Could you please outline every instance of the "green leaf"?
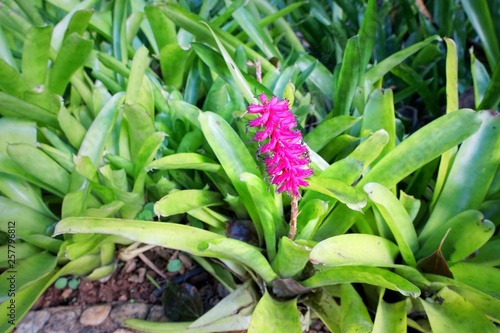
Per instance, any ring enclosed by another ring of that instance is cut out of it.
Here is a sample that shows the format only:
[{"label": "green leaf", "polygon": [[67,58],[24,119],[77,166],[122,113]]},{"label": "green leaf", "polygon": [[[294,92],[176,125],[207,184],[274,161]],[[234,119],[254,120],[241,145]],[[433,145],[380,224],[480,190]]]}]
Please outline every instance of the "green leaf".
[{"label": "green leaf", "polygon": [[203,207],[206,207],[223,204],[221,193],[203,190],[182,190],[180,191],[173,191],[155,203],[154,209],[156,216],[169,216],[177,214],[185,213],[191,210]]},{"label": "green leaf", "polygon": [[336,117],[322,121],[321,123],[305,136],[304,141],[308,143],[309,148],[317,152],[328,144],[330,141],[344,132],[361,120],[362,119],[346,115],[341,115]]},{"label": "green leaf", "polygon": [[398,249],[395,244],[384,238],[377,236],[365,234],[346,234],[328,238],[314,246],[309,255],[310,261],[314,264],[324,265],[328,267],[348,265],[385,266],[390,266],[394,265],[394,261],[398,253]]},{"label": "green leaf", "polygon": [[[443,116],[423,127],[405,140],[378,162],[358,184],[357,187],[361,187],[370,182],[375,182],[390,188],[394,186],[405,177],[441,155],[444,152],[457,145],[476,131],[479,127],[481,123],[480,116],[470,110],[462,109]],[[441,128],[460,128],[460,130],[452,131],[442,131]]]},{"label": "green leaf", "polygon": [[342,267],[338,267],[330,268],[321,272],[318,272],[313,276],[304,281],[300,282],[302,286],[310,288],[316,288],[324,286],[333,285],[344,283],[365,283],[397,291],[406,296],[418,297],[420,294],[420,289],[405,279],[394,273],[382,268],[367,266],[346,266]]},{"label": "green leaf", "polygon": [[500,269],[494,267],[490,267],[478,264],[466,263],[457,263],[450,267],[450,268],[456,280],[479,290],[496,298],[500,298]]},{"label": "green leaf", "polygon": [[271,281],[277,277],[264,257],[257,248],[240,241],[232,239],[227,239],[223,236],[215,233],[184,225],[170,223],[104,218],[68,217],[58,222],[53,236],[64,233],[75,233],[112,234],[147,244],[153,244],[190,253],[195,255],[209,257],[227,259],[238,261],[253,269],[266,281]]},{"label": "green leaf", "polygon": [[230,72],[234,81],[238,87],[241,93],[244,97],[248,103],[255,103],[256,99],[243,75],[230,55],[218,37],[210,27],[209,25],[205,23],[211,32],[224,59],[228,66]]},{"label": "green leaf", "polygon": [[492,266],[500,266],[500,258],[497,253],[500,253],[500,238],[497,236],[492,238],[477,251],[472,258],[467,258],[467,262],[475,263]]},{"label": "green leaf", "polygon": [[28,182],[15,176],[0,172],[0,191],[4,197],[6,197],[14,201],[34,209],[48,216],[56,218],[56,217],[48,208],[42,197],[39,189]]},{"label": "green leaf", "polygon": [[[23,171],[36,178],[42,183],[43,183],[45,188],[62,197],[68,190],[70,181],[70,174],[61,166],[42,151],[29,144],[20,143],[7,146],[7,152],[11,158]],[[32,163],[37,160],[36,164]]]},{"label": "green leaf", "polygon": [[90,20],[94,12],[94,9],[86,9],[82,10],[79,10],[75,12],[68,23],[68,27],[64,35],[64,39],[73,33],[78,33],[79,35],[83,35],[87,28]]},{"label": "green leaf", "polygon": [[312,177],[308,179],[309,184],[307,189],[311,190],[316,191],[336,199],[343,203],[345,203],[349,208],[357,211],[361,211],[365,207],[367,202],[366,195],[362,192],[353,187],[348,185],[341,181],[329,178],[323,177]]},{"label": "green leaf", "polygon": [[[450,171],[443,188],[429,219],[421,233],[422,237],[428,237],[432,232],[438,228],[440,224],[465,210],[472,209],[478,209],[483,201],[493,180],[500,162],[500,132],[498,129],[500,126],[500,113],[493,111],[481,111],[477,113],[477,117],[483,123],[476,133],[463,142],[454,160]],[[454,112],[449,115],[457,114]]]},{"label": "green leaf", "polygon": [[458,58],[456,46],[455,42],[450,38],[445,37],[444,40],[446,44],[447,49],[446,66],[446,94],[447,98],[446,105],[446,113],[449,113],[459,109],[458,83]]},{"label": "green leaf", "polygon": [[484,48],[490,67],[492,69],[500,58],[500,48],[495,30],[493,18],[486,0],[463,0],[461,3],[468,18],[472,26],[478,35]]},{"label": "green leaf", "polygon": [[105,145],[115,123],[116,118],[118,115],[118,106],[125,93],[118,93],[113,96],[103,107],[99,112],[96,118],[88,130],[82,143],[79,149],[78,156],[88,156],[96,167],[98,165],[103,153]]},{"label": "green leaf", "polygon": [[310,307],[314,314],[316,314],[321,320],[328,328],[332,332],[341,332],[341,311],[340,307],[332,296],[328,294],[324,288],[316,289],[315,292],[308,296],[303,302]]},{"label": "green leaf", "polygon": [[271,192],[269,191],[268,187],[261,178],[251,173],[246,172],[241,174],[240,178],[247,186],[248,192],[252,198],[255,204],[259,209],[257,211],[261,220],[260,228],[256,227],[259,236],[264,238],[266,245],[267,252],[269,260],[272,261],[276,254],[276,237],[285,233],[285,227]]},{"label": "green leaf", "polygon": [[160,132],[156,132],[146,139],[142,145],[139,151],[135,160],[135,168],[134,173],[136,180],[142,172],[146,172],[145,167],[153,160],[162,144],[166,135],[165,133]]},{"label": "green leaf", "polygon": [[185,73],[185,68],[187,61],[189,53],[178,45],[177,42],[173,44],[168,44],[161,48],[160,55],[160,61],[161,69],[164,80],[166,84],[175,88],[176,89],[181,89],[183,85]]},{"label": "green leaf", "polygon": [[161,50],[167,45],[177,43],[177,35],[176,31],[175,24],[164,15],[157,4],[152,4],[145,7],[144,10],[148,21],[154,34],[158,49]]},{"label": "green leaf", "polygon": [[346,283],[341,285],[341,306],[342,320],[341,322],[342,332],[350,333],[363,332],[372,332],[373,324],[367,309],[362,299],[351,284]]},{"label": "green leaf", "polygon": [[207,141],[217,157],[220,163],[239,195],[252,219],[257,225],[261,224],[257,208],[254,203],[245,183],[240,177],[245,171],[260,177],[257,166],[252,156],[245,145],[234,130],[230,126],[226,121],[216,114],[211,112],[205,112],[199,114],[199,123]]},{"label": "green leaf", "polygon": [[246,243],[234,239],[217,237],[200,243],[197,250],[201,251],[202,255],[211,254],[209,255],[224,259],[228,259],[245,265],[257,273],[267,284],[278,277],[265,257],[261,254],[260,249]]},{"label": "green leaf", "polygon": [[[359,39],[360,61],[360,73],[364,73],[365,70],[371,58],[374,49],[375,43],[376,33],[378,29],[377,24],[377,4],[376,0],[369,0],[366,5],[366,8],[363,16],[363,20],[359,32]],[[353,14],[357,15],[357,10],[354,8]],[[346,3],[351,4],[347,0]]]},{"label": "green leaf", "polygon": [[308,81],[309,81],[315,86],[324,94],[326,98],[330,99],[334,92],[334,79],[333,75],[323,64],[313,57],[307,54],[303,54],[296,60],[296,64],[301,71],[306,71],[311,65],[315,64],[314,70],[312,72],[308,77]]},{"label": "green leaf", "polygon": [[379,80],[389,72],[393,68],[397,66],[401,63],[407,58],[420,50],[431,43],[435,41],[440,39],[440,37],[436,35],[427,38],[423,41],[415,44],[407,48],[397,52],[388,57],[376,65],[366,72],[364,79],[367,80],[373,84]]},{"label": "green leaf", "polygon": [[28,89],[27,84],[15,69],[8,64],[4,60],[0,58],[0,90],[6,93],[15,97],[22,98],[24,94]]},{"label": "green leaf", "polygon": [[50,77],[48,85],[51,92],[62,96],[71,77],[75,72],[78,69],[83,66],[93,47],[93,41],[83,38],[75,32],[65,39],[58,53],[58,55],[50,72]]},{"label": "green leaf", "polygon": [[375,205],[389,227],[397,243],[402,256],[405,263],[413,267],[417,265],[413,253],[418,247],[417,235],[410,217],[401,203],[393,194],[390,190],[376,183],[369,183],[364,186],[364,190],[368,195],[370,199]]},{"label": "green leaf", "polygon": [[370,95],[364,110],[361,130],[370,130],[374,132],[382,129],[386,131],[389,139],[383,150],[377,159],[377,161],[395,148],[396,142],[395,114],[393,94],[391,89],[375,89]]},{"label": "green leaf", "polygon": [[[471,72],[473,83],[474,93],[475,107],[479,110],[479,106],[483,99],[486,91],[490,83],[490,77],[485,67],[476,57],[472,51],[470,52],[471,62]],[[490,102],[487,103],[490,105],[495,105]]]},{"label": "green leaf", "polygon": [[160,170],[181,169],[191,169],[204,171],[209,172],[218,172],[222,170],[221,165],[216,163],[216,162],[206,156],[195,153],[176,153],[178,154],[169,155],[156,160],[148,164],[146,168],[149,170],[156,169]]},{"label": "green leaf", "polygon": [[332,112],[329,116],[349,115],[352,102],[359,79],[360,65],[360,51],[358,43],[358,36],[354,36],[348,40],[344,54],[339,76],[334,96],[334,108]]},{"label": "green leaf", "polygon": [[441,332],[450,331],[459,333],[474,332],[498,332],[493,324],[469,302],[459,295],[448,288],[444,288],[437,293],[434,300],[420,300],[428,317],[433,332]]},{"label": "green leaf", "polygon": [[257,22],[250,11],[245,7],[247,6],[242,6],[233,12],[232,16],[238,23],[240,27],[250,38],[260,50],[268,59],[274,57],[278,58],[282,58],[281,54],[280,54],[278,49],[271,39],[269,35]]},{"label": "green leaf", "polygon": [[272,263],[273,268],[281,278],[291,278],[300,274],[309,260],[310,248],[299,241],[295,242],[286,237],[281,237],[277,254]]},{"label": "green leaf", "polygon": [[1,303],[5,302],[12,297],[18,292],[22,290],[34,282],[50,274],[56,266],[57,261],[57,257],[45,251],[37,254],[29,258],[22,260],[13,267],[10,268],[0,275],[0,301]]},{"label": "green leaf", "polygon": [[423,234],[421,237],[422,246],[416,255],[419,257],[427,256],[437,248],[442,239],[449,229],[449,233],[443,245],[443,254],[446,259],[453,263],[461,260],[472,254],[475,251],[479,249],[491,238],[495,231],[495,225],[490,221],[485,219],[481,212],[474,210],[466,210],[450,219],[442,221],[438,228],[437,228],[425,238]]},{"label": "green leaf", "polygon": [[299,209],[300,213],[298,217],[297,224],[297,235],[296,239],[310,240],[315,233],[327,212],[328,212],[329,205],[328,202],[317,199],[309,200],[306,204],[300,206]]},{"label": "green leaf", "polygon": [[70,144],[75,148],[79,148],[86,134],[86,130],[84,126],[75,118],[70,113],[66,108],[62,102],[59,111],[57,117],[59,123],[62,130],[65,134]]},{"label": "green leaf", "polygon": [[50,126],[55,128],[59,128],[59,124],[55,115],[50,111],[33,104],[24,101],[8,94],[0,92],[0,115],[7,117],[17,118],[21,118],[27,120],[35,121],[46,126]]},{"label": "green leaf", "polygon": [[170,261],[169,261],[167,265],[167,270],[170,272],[175,272],[180,271],[178,270],[182,267],[182,263],[179,259],[175,259]]},{"label": "green leaf", "polygon": [[233,330],[242,329],[247,329],[250,318],[247,312],[255,307],[256,299],[257,295],[256,295],[251,283],[248,282],[243,284],[237,289],[223,299],[215,306],[202,316],[192,323],[189,327],[191,329],[209,329],[213,331],[225,331],[229,329]]},{"label": "green leaf", "polygon": [[274,300],[271,295],[266,291],[263,296],[259,301],[253,313],[248,330],[249,333],[271,332],[282,333],[280,332],[297,333],[302,332],[297,304],[297,299],[282,301]]},{"label": "green leaf", "polygon": [[46,83],[46,78],[49,58],[50,40],[52,35],[53,27],[49,25],[42,27],[32,26],[28,32],[25,43],[23,47],[22,60],[22,64],[23,78],[28,87],[32,88]]},{"label": "green leaf", "polygon": [[377,308],[373,328],[373,333],[401,332],[402,333],[407,331],[407,319],[406,312],[407,304],[406,300],[401,301],[397,302],[388,302],[384,301],[382,292]]}]

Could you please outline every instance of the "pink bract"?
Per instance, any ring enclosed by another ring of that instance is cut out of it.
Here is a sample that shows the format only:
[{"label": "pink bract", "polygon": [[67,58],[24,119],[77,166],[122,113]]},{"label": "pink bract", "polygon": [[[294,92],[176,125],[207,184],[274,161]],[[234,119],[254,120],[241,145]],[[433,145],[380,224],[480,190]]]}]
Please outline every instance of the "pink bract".
[{"label": "pink bract", "polygon": [[259,95],[262,105],[253,104],[248,107],[247,112],[253,114],[259,114],[259,117],[249,122],[249,125],[253,127],[262,127],[262,129],[255,134],[254,140],[261,142],[267,140],[265,144],[261,145],[258,152],[265,156],[263,160],[266,165],[266,171],[270,178],[270,183],[277,185],[277,193],[286,192],[294,196],[299,196],[299,187],[308,185],[306,178],[312,175],[312,171],[309,166],[310,161],[307,152],[307,147],[303,144],[303,140],[301,132],[295,129],[297,122],[289,107],[288,101],[273,97],[269,101],[265,94]]}]

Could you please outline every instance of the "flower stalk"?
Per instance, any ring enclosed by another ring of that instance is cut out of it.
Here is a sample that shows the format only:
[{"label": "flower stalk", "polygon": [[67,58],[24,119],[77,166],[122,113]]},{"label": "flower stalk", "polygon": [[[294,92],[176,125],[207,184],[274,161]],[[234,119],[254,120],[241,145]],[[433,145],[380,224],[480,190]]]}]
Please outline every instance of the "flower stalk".
[{"label": "flower stalk", "polygon": [[312,171],[309,166],[310,162],[306,145],[304,144],[301,132],[295,128],[297,124],[295,117],[290,109],[288,99],[280,100],[273,96],[270,101],[265,94],[261,94],[259,97],[262,104],[253,104],[248,107],[247,111],[251,114],[257,114],[260,116],[249,122],[249,126],[263,128],[254,134],[254,139],[260,143],[266,142],[259,146],[258,153],[263,156],[263,161],[265,164],[265,170],[269,177],[270,183],[277,186],[276,191],[279,193],[286,192],[291,196],[292,200],[289,238],[292,239],[295,237],[298,212],[298,199],[300,198],[299,187],[308,185],[306,178],[312,175]]}]

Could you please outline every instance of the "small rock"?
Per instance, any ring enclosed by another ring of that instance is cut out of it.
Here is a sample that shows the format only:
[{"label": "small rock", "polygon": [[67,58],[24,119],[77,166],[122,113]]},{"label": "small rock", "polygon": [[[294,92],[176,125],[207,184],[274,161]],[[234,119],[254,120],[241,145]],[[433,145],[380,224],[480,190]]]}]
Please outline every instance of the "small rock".
[{"label": "small rock", "polygon": [[109,316],[112,320],[121,324],[127,319],[130,318],[145,319],[147,315],[150,307],[146,304],[140,303],[127,303],[125,304],[121,304],[114,307],[111,311]]},{"label": "small rock", "polygon": [[136,260],[131,260],[127,261],[124,269],[126,274],[130,273],[136,269],[137,264]]},{"label": "small rock", "polygon": [[166,322],[170,320],[165,316],[163,306],[159,305],[155,305],[150,308],[147,318],[145,319],[149,321],[160,322]]},{"label": "small rock", "polygon": [[69,288],[65,288],[67,289],[64,289],[61,295],[62,298],[64,299],[68,299],[72,293],[73,291],[73,290]]},{"label": "small rock", "polygon": [[133,333],[132,331],[125,329],[121,328],[116,330],[112,333]]},{"label": "small rock", "polygon": [[178,257],[179,259],[188,270],[192,269],[193,265],[191,259],[187,256],[181,253],[180,253]]},{"label": "small rock", "polygon": [[143,284],[146,272],[146,269],[143,267],[137,269],[137,274],[133,274],[126,280],[133,283]]},{"label": "small rock", "polygon": [[65,311],[59,311],[52,314],[51,318],[50,318],[41,332],[46,333],[63,333],[70,332],[73,330],[78,318],[76,312],[71,310]]},{"label": "small rock", "polygon": [[119,301],[117,302],[123,302],[127,301],[127,296],[122,294],[122,295],[119,296],[117,300]]},{"label": "small rock", "polygon": [[80,318],[80,324],[87,326],[95,326],[99,325],[106,320],[111,310],[111,305],[98,305],[94,306],[88,308],[84,310]]},{"label": "small rock", "polygon": [[30,312],[24,317],[17,327],[16,332],[21,333],[35,333],[40,332],[47,321],[49,320],[50,316],[49,312],[44,310],[39,310],[41,311],[36,311]]}]

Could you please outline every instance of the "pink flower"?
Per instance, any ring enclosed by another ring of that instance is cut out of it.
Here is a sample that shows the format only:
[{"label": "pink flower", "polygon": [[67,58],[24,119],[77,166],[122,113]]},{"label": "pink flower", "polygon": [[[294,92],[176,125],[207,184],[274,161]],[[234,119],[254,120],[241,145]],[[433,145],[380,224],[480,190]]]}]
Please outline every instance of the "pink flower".
[{"label": "pink flower", "polygon": [[266,171],[270,178],[270,183],[277,185],[277,193],[286,192],[293,196],[299,196],[299,187],[309,185],[304,179],[312,175],[312,171],[309,166],[310,161],[307,152],[307,148],[303,143],[302,136],[299,130],[294,129],[297,125],[296,119],[289,108],[288,101],[279,99],[274,97],[269,101],[265,94],[260,94],[260,98],[262,105],[253,104],[248,107],[247,112],[253,114],[260,114],[259,117],[249,122],[250,126],[264,128],[255,134],[254,139],[260,142],[268,139],[266,143],[259,147],[258,153],[264,155],[263,161],[266,165]]}]

